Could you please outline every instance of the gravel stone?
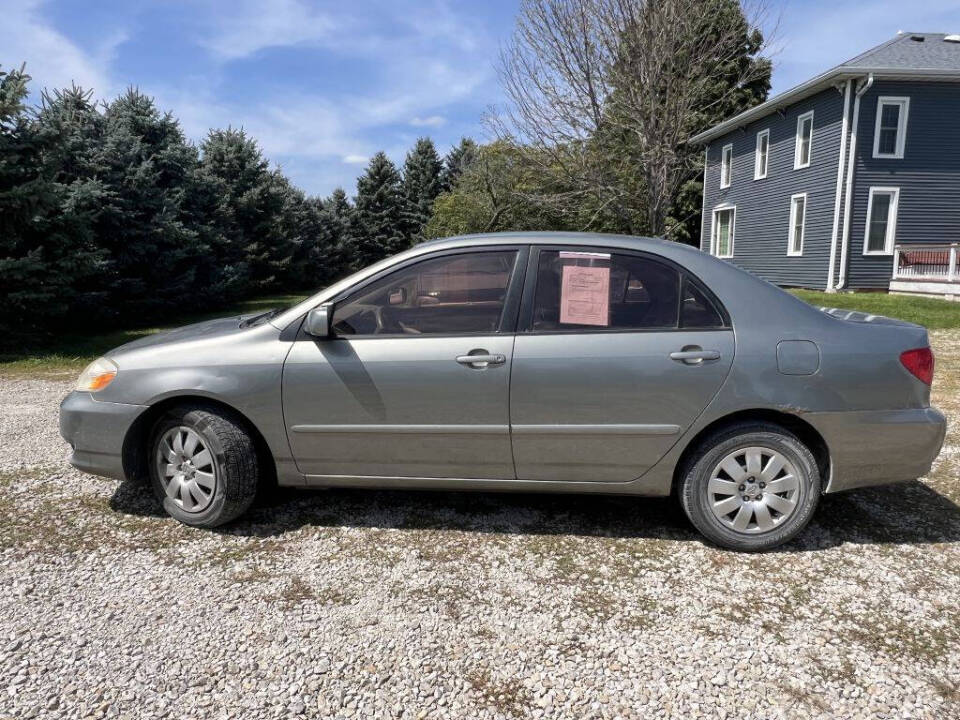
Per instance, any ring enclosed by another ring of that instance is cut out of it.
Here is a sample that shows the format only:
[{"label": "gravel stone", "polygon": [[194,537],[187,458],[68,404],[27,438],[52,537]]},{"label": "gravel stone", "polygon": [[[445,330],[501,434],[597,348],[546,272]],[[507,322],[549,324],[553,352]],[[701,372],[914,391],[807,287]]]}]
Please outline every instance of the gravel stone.
[{"label": "gravel stone", "polygon": [[807,532],[780,551],[750,556],[706,546],[670,500],[634,498],[381,491],[277,491],[236,522],[215,531],[189,529],[166,517],[144,486],[89,477],[68,467],[57,429],[57,408],[71,380],[0,378],[0,718],[491,718],[933,718],[960,716],[960,332],[935,334],[938,370],[933,399],[951,418],[945,450],[928,479],[826,497]]}]

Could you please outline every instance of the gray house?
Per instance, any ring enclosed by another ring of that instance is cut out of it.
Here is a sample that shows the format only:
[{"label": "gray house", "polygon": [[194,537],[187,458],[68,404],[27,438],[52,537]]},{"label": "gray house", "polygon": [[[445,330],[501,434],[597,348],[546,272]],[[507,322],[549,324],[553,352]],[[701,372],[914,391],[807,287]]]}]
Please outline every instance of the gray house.
[{"label": "gray house", "polygon": [[731,261],[778,285],[833,290],[877,289],[954,297],[960,296],[958,249],[960,242],[960,35],[904,33],[766,102],[693,137],[692,142],[707,146],[700,249]]}]

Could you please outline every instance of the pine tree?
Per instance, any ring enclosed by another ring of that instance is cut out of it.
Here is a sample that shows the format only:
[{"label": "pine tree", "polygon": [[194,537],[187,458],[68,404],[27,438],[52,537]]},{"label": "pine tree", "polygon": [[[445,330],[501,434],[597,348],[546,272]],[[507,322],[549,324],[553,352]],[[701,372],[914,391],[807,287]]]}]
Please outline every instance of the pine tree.
[{"label": "pine tree", "polygon": [[314,197],[306,197],[302,191],[291,187],[286,200],[281,219],[281,228],[293,247],[293,252],[284,280],[286,289],[297,290],[313,290],[322,287],[342,274],[342,266],[345,261],[340,247],[344,231],[341,222],[329,212],[326,200]]},{"label": "pine tree", "polygon": [[187,143],[176,119],[159,111],[153,100],[131,88],[106,106],[103,118],[105,134],[94,159],[97,177],[104,182],[105,202],[94,223],[98,244],[107,251],[104,277],[110,281],[109,294],[118,302],[110,304],[113,310],[144,318],[155,317],[164,309],[182,306],[185,297],[195,298],[197,260],[204,253],[197,234],[187,222],[183,209],[189,175],[198,162],[197,150]]},{"label": "pine tree", "polygon": [[338,230],[338,234],[341,238],[345,236],[351,224],[354,209],[342,188],[338,187],[333,192],[330,197],[323,201],[323,205],[325,210],[337,226]]},{"label": "pine tree", "polygon": [[21,71],[0,79],[0,194],[0,288],[0,323],[24,329],[34,326],[48,328],[79,314],[93,319],[106,298],[100,275],[105,255],[96,242],[93,225],[103,200],[102,184],[94,178],[93,158],[102,135],[102,119],[93,104],[90,93],[78,88],[43,95],[41,109],[31,118],[22,107],[27,78]]},{"label": "pine tree", "polygon": [[49,186],[41,171],[41,146],[28,124],[24,100],[28,94],[27,85],[29,78],[22,69],[10,72],[0,71],[0,289],[0,324],[5,324],[26,314],[26,308],[39,299],[43,296],[42,284],[46,269],[46,260],[42,249],[33,245],[36,237],[31,219],[38,210],[49,203]]},{"label": "pine tree", "polygon": [[433,143],[429,138],[420,138],[406,157],[403,174],[403,190],[406,203],[405,213],[406,229],[412,244],[423,240],[423,230],[432,215],[434,202],[441,190],[440,178],[442,165]]},{"label": "pine tree", "polygon": [[[687,127],[690,136],[766,101],[771,87],[772,64],[770,59],[759,55],[764,46],[764,39],[760,30],[749,26],[740,3],[735,0],[704,0],[702,34],[714,36],[735,33],[739,36],[741,52],[726,60],[704,88],[703,97],[698,106],[700,110],[689,118]],[[699,148],[688,146],[684,150],[692,155],[691,164],[697,169],[696,175],[682,185],[675,196],[665,226],[672,240],[697,245],[700,239],[703,183],[702,178],[703,154]]]},{"label": "pine tree", "polygon": [[464,171],[476,157],[478,149],[476,144],[472,139],[463,137],[458,145],[452,148],[444,158],[442,171],[440,176],[441,190],[445,192],[450,192]]},{"label": "pine tree", "polygon": [[383,152],[378,152],[371,160],[365,172],[357,181],[358,190],[350,233],[354,254],[351,265],[359,269],[402,250],[409,246],[409,240],[404,231],[404,214],[405,204],[400,175],[394,165]]},{"label": "pine tree", "polygon": [[330,255],[328,280],[336,280],[348,274],[353,268],[353,260],[357,254],[357,250],[353,243],[352,232],[355,211],[343,189],[338,187],[333,192],[330,197],[322,201],[323,214],[327,221],[325,226],[330,234],[329,251]]},{"label": "pine tree", "polygon": [[212,130],[201,146],[202,157],[201,166],[204,177],[215,186],[219,199],[217,210],[218,230],[214,251],[235,278],[234,282],[247,291],[275,287],[289,264],[294,245],[279,226],[290,185],[279,171],[271,171],[256,142],[241,129]]}]

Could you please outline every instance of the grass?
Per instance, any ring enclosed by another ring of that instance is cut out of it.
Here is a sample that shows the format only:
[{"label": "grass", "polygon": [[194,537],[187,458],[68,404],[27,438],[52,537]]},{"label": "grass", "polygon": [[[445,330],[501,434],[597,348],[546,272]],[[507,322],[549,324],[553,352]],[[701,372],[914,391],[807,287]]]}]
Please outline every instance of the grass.
[{"label": "grass", "polygon": [[54,334],[17,337],[15,346],[9,340],[0,346],[0,375],[12,375],[16,376],[44,374],[77,373],[91,361],[113,348],[142,337],[192,323],[215,318],[243,314],[250,314],[294,304],[305,298],[305,295],[276,295],[247,300],[231,307],[212,312],[195,312],[174,316],[160,325],[148,327],[136,327],[102,333],[83,333],[75,331],[67,331]]},{"label": "grass", "polygon": [[931,329],[953,329],[960,328],[960,302],[921,297],[915,297],[882,293],[828,293],[797,289],[790,291],[796,296],[813,305],[839,308],[892,317],[919,324]]}]

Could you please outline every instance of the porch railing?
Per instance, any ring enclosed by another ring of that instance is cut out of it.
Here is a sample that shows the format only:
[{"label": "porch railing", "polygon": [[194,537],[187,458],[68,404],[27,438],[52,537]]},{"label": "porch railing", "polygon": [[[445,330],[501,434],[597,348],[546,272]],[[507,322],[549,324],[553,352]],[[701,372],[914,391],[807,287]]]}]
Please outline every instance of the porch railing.
[{"label": "porch railing", "polygon": [[960,251],[960,243],[943,244],[925,244],[895,245],[892,280],[915,281],[933,281],[953,283],[960,283],[960,269],[958,269],[958,251]]}]

